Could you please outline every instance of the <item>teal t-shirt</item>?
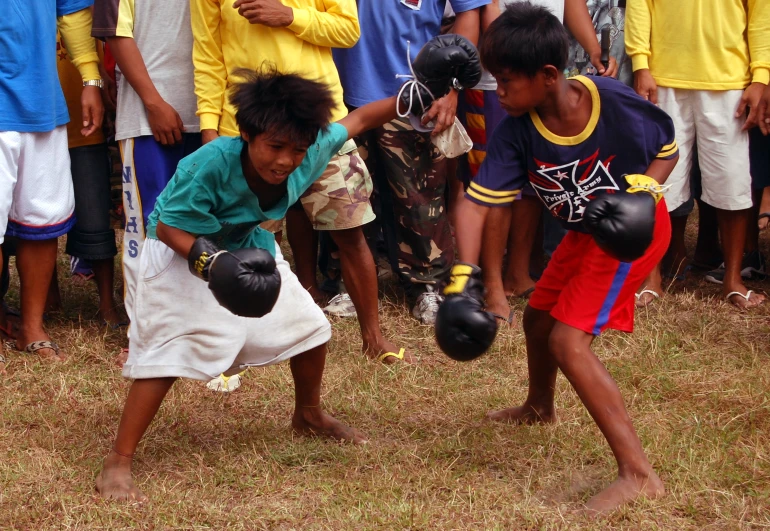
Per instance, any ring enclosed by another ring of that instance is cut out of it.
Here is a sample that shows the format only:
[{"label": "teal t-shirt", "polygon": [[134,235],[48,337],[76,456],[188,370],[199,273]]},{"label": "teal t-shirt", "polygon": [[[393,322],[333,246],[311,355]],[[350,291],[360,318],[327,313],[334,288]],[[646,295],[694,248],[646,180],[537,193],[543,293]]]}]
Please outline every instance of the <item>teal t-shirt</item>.
[{"label": "teal t-shirt", "polygon": [[258,227],[263,221],[283,219],[288,209],[323,173],[331,159],[348,139],[348,133],[344,126],[336,123],[319,132],[316,142],[310,146],[300,166],[288,176],[287,193],[271,210],[263,211],[255,194],[251,191],[243,174],[240,156],[245,142],[239,137],[221,137],[207,144],[181,161],[174,176],[158,198],[155,207],[148,220],[147,237],[157,239],[156,230],[158,221],[195,235],[205,235],[221,248],[229,250],[257,247],[275,253],[275,240],[273,234]]}]

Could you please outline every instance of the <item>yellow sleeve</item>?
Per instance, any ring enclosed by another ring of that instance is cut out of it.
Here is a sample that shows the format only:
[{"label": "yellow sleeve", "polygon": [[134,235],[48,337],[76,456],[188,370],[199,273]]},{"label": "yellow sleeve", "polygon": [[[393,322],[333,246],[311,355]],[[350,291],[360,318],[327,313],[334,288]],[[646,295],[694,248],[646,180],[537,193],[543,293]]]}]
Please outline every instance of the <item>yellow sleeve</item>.
[{"label": "yellow sleeve", "polygon": [[324,10],[320,11],[312,7],[304,8],[292,8],[294,18],[293,23],[287,27],[301,39],[317,46],[336,48],[349,48],[355,45],[360,36],[360,30],[356,4],[356,0],[323,0]]},{"label": "yellow sleeve", "polygon": [[73,65],[76,67],[84,81],[100,79],[98,64],[99,59],[96,50],[94,40],[91,36],[92,16],[88,8],[57,18],[57,23],[61,38]]},{"label": "yellow sleeve", "polygon": [[221,12],[219,4],[216,0],[190,0],[192,33],[194,38],[193,49],[194,82],[197,99],[197,114],[200,118],[200,130],[211,129],[218,131],[220,118],[222,114],[226,89],[227,71],[225,66],[220,33]]},{"label": "yellow sleeve", "polygon": [[652,0],[627,0],[625,19],[625,45],[627,54],[631,57],[633,71],[649,68],[649,58],[651,54],[651,20]]},{"label": "yellow sleeve", "polygon": [[752,82],[757,82],[765,84],[770,84],[770,0],[749,0],[748,5],[748,36],[750,60],[750,66],[752,77]]}]

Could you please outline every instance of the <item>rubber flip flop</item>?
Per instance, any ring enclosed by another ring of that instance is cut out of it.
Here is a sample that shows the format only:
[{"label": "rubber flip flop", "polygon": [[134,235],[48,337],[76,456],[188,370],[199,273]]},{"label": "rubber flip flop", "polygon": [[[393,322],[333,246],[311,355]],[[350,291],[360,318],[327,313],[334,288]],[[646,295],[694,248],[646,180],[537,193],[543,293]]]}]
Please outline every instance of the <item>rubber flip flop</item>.
[{"label": "rubber flip flop", "polygon": [[398,353],[390,352],[386,352],[377,357],[377,361],[384,362],[388,357],[393,357],[399,360],[403,360],[405,353],[405,348],[401,348]]}]

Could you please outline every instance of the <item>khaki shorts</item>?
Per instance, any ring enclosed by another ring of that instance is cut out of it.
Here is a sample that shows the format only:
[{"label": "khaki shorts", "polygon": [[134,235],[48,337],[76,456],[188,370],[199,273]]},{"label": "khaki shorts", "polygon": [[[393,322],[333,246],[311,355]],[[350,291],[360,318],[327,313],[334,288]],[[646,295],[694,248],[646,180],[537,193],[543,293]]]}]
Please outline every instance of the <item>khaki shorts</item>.
[{"label": "khaki shorts", "polygon": [[[358,227],[367,224],[376,218],[369,201],[373,187],[370,175],[354,141],[350,139],[345,143],[337,154],[332,158],[324,172],[301,197],[300,201],[315,230],[340,230]],[[283,220],[264,222],[261,227],[272,232],[281,231]]]}]

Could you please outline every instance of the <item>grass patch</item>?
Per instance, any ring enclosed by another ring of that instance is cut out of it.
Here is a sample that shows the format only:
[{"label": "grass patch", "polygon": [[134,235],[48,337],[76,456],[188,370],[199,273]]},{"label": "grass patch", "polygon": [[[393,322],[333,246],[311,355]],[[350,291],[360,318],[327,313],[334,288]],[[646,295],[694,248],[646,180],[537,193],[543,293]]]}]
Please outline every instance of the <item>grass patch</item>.
[{"label": "grass patch", "polygon": [[[637,503],[595,523],[571,513],[614,477],[614,462],[605,441],[566,381],[560,375],[556,394],[560,423],[545,427],[514,427],[483,422],[485,411],[522,402],[528,385],[522,328],[501,331],[492,352],[472,364],[459,364],[443,356],[436,347],[431,328],[419,326],[409,315],[399,291],[391,284],[384,285],[382,320],[387,335],[420,355],[419,367],[386,367],[362,357],[356,320],[335,320],[322,400],[327,410],[369,435],[370,445],[355,447],[294,437],[288,427],[294,399],[288,365],[248,371],[241,389],[229,396],[208,392],[200,382],[180,381],[173,389],[137,452],[135,472],[138,484],[153,500],[142,507],[103,502],[94,495],[93,480],[114,436],[129,382],[122,378],[113,360],[126,341],[122,334],[98,328],[94,288],[77,286],[60,273],[66,309],[48,324],[52,336],[71,356],[65,365],[50,365],[8,349],[8,375],[0,384],[0,528],[28,529],[442,529],[565,529],[579,526],[598,529],[757,529],[770,527],[770,347],[770,304],[744,315],[734,311],[719,299],[719,289],[694,275],[637,316],[635,334],[608,333],[596,342],[596,349],[620,387],[644,446],[669,491],[662,501]],[[517,302],[518,322],[524,304]]]}]

